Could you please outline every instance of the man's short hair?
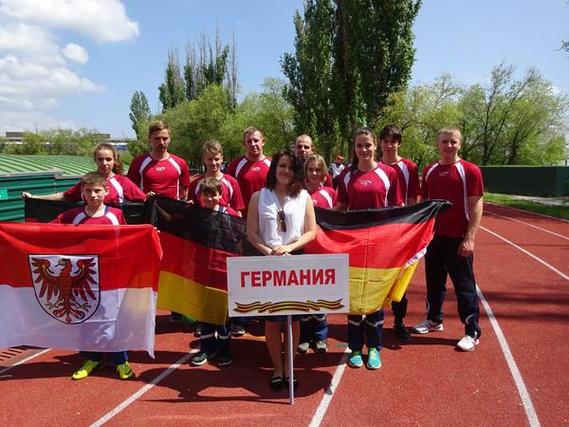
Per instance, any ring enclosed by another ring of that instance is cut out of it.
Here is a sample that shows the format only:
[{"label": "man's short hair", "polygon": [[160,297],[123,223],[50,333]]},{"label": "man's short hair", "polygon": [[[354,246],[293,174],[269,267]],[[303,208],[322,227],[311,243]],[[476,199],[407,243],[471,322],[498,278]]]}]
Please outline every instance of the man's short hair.
[{"label": "man's short hair", "polygon": [[263,138],[264,140],[264,136],[262,132],[262,131],[257,128],[253,127],[247,127],[243,132],[243,140],[245,140],[247,136],[248,135],[257,132],[259,132]]},{"label": "man's short hair", "polygon": [[307,134],[302,134],[298,136],[297,137],[295,141],[295,146],[297,141],[298,142],[300,140],[307,140],[310,142],[311,146],[314,146],[314,143],[312,138]]},{"label": "man's short hair", "polygon": [[105,176],[102,174],[98,172],[87,172],[81,179],[80,184],[81,182],[81,187],[88,185],[99,185],[105,188],[108,188],[107,180]]},{"label": "man's short hair", "polygon": [[148,134],[148,138],[150,138],[153,133],[158,131],[167,130],[168,130],[170,134],[170,129],[168,125],[164,122],[160,120],[150,122]]},{"label": "man's short hair", "polygon": [[214,177],[205,177],[200,183],[199,190],[199,194],[209,195],[212,196],[218,194],[222,194],[222,186],[221,182]]},{"label": "man's short hair", "polygon": [[202,158],[207,153],[215,154],[219,154],[223,155],[223,148],[221,144],[216,140],[208,140],[202,144]]},{"label": "man's short hair", "polygon": [[385,140],[390,139],[393,141],[397,141],[400,145],[402,142],[402,134],[401,129],[397,126],[392,124],[384,127],[380,132],[379,137],[380,141],[384,141]]},{"label": "man's short hair", "polygon": [[447,128],[441,128],[437,134],[437,141],[438,141],[441,135],[448,135],[452,134],[457,135],[460,141],[462,141],[462,134],[459,128],[449,127]]}]

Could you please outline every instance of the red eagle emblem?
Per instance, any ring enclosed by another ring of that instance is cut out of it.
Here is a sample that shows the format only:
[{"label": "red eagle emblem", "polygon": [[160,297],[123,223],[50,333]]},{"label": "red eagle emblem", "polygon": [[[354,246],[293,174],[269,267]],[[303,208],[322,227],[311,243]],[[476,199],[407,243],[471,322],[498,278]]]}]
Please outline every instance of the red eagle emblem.
[{"label": "red eagle emblem", "polygon": [[29,262],[35,291],[42,308],[50,315],[58,320],[68,324],[83,322],[93,315],[98,306],[100,293],[98,279],[98,259],[97,255],[80,256],[29,255]]}]

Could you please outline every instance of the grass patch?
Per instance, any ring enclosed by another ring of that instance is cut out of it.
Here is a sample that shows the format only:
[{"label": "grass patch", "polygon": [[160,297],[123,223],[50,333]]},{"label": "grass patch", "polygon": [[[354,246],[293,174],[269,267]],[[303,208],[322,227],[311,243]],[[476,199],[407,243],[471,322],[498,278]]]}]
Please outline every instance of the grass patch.
[{"label": "grass patch", "polygon": [[548,205],[533,201],[517,199],[510,195],[491,193],[484,193],[484,201],[517,208],[555,217],[569,220],[569,206],[555,205]]}]

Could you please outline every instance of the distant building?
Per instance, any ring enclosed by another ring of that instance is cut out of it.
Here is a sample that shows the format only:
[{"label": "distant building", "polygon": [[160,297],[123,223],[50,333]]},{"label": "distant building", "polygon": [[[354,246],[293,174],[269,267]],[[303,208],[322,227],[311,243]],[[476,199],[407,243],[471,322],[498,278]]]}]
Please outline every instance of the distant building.
[{"label": "distant building", "polygon": [[[113,138],[110,134],[106,133],[98,133],[94,135],[101,137],[103,141],[112,144],[118,150],[127,150],[129,142],[135,142],[137,139],[129,138]],[[19,145],[23,143],[24,139],[24,132],[14,131],[8,132],[8,130],[5,134],[4,142],[8,144],[12,144]],[[44,145],[50,145],[50,141],[46,141]]]}]

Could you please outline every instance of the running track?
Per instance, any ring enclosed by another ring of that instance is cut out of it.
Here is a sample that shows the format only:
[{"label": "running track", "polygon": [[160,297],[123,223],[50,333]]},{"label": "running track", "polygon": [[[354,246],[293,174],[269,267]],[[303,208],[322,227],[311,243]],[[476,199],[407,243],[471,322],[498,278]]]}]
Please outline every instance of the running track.
[{"label": "running track", "polygon": [[[260,329],[253,327],[252,334],[233,340],[234,364],[221,370],[214,365],[189,368],[187,362],[197,342],[188,331],[170,324],[165,315],[158,316],[155,361],[142,352],[130,352],[137,379],[121,383],[109,367],[78,383],[68,379],[81,360],[75,353],[55,349],[24,353],[31,359],[11,368],[14,358],[0,363],[0,420],[2,425],[183,425],[216,426],[220,424],[245,425],[401,425],[539,425],[548,426],[569,425],[569,222],[493,205],[486,204],[483,222],[476,241],[475,270],[482,297],[481,344],[474,353],[460,353],[454,347],[463,330],[457,318],[454,296],[449,283],[444,332],[415,336],[412,343],[400,347],[391,332],[392,315],[387,309],[382,367],[379,371],[355,370],[342,365],[345,347],[345,317],[332,315],[329,341],[330,351],[325,355],[310,354],[297,358],[296,367],[300,385],[294,405],[289,405],[287,392],[274,393],[268,388],[269,362]],[[411,325],[424,319],[424,273],[421,266],[408,293],[410,302],[407,324]]]}]

